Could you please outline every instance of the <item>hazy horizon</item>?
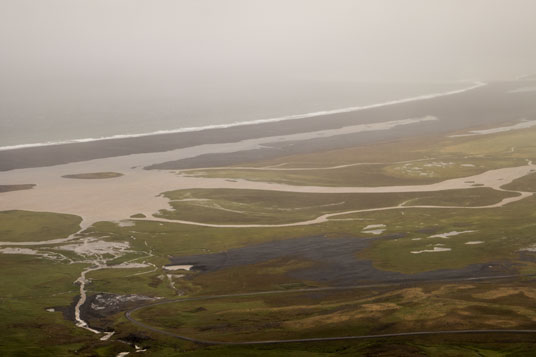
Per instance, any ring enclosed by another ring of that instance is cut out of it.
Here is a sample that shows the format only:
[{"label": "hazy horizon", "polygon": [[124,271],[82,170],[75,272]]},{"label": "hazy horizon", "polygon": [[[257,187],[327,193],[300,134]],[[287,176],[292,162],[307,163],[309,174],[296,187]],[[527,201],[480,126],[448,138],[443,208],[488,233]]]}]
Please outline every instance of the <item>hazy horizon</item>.
[{"label": "hazy horizon", "polygon": [[[212,1],[208,0],[162,0],[157,2],[142,0],[95,0],[90,2],[77,0],[50,0],[38,2],[26,0],[4,0],[0,6],[0,42],[3,52],[0,62],[1,77],[16,81],[38,76],[42,78],[110,76],[119,80],[129,76],[158,78],[211,79],[217,74],[225,78],[248,76],[270,78],[274,75],[297,78],[364,81],[429,80],[502,79],[534,71],[536,34],[532,29],[533,15],[536,11],[536,3],[529,0],[410,0],[404,1],[384,0],[340,1],[312,0],[269,1],[247,0]],[[2,86],[8,86],[10,81],[4,81]]]},{"label": "hazy horizon", "polygon": [[301,0],[281,1],[231,0],[227,1],[189,0],[176,1],[116,0],[50,0],[38,2],[26,0],[4,0],[0,5],[0,77],[0,127],[4,135],[0,139],[0,146],[24,143],[158,130],[274,117],[396,99],[425,93],[430,87],[450,87],[443,83],[479,80],[503,80],[534,72],[536,33],[531,27],[536,3],[526,0],[444,0],[432,1],[420,0],[396,1],[392,0],[338,1]]}]

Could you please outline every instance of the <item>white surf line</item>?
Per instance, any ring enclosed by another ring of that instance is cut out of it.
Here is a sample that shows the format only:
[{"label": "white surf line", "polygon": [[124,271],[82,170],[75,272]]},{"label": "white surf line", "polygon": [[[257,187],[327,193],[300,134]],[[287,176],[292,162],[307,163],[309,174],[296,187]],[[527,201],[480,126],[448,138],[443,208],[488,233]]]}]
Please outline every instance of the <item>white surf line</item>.
[{"label": "white surf line", "polygon": [[343,126],[338,128],[319,130],[310,132],[306,132],[259,138],[261,139],[253,139],[253,142],[257,142],[257,148],[270,147],[270,144],[293,141],[300,141],[318,138],[324,138],[348,134],[363,133],[365,132],[389,130],[399,126],[418,124],[423,122],[436,121],[440,120],[436,117],[431,115],[420,117],[415,117],[381,122],[350,125]]},{"label": "white surf line", "polygon": [[353,112],[411,102],[431,99],[458,94],[473,90],[488,84],[481,82],[473,82],[473,84],[467,87],[455,90],[422,95],[368,105],[357,106],[299,114],[295,114],[281,117],[229,123],[230,124],[220,124],[195,127],[190,127],[168,130],[161,130],[147,133],[129,134],[122,134],[93,138],[84,138],[68,140],[63,140],[35,143],[6,146],[0,147],[0,151],[11,150],[34,147],[38,147],[76,143],[80,143],[128,138],[132,138],[157,135],[169,134],[185,132],[193,132],[213,129],[217,129],[276,122],[331,115],[336,114]]}]

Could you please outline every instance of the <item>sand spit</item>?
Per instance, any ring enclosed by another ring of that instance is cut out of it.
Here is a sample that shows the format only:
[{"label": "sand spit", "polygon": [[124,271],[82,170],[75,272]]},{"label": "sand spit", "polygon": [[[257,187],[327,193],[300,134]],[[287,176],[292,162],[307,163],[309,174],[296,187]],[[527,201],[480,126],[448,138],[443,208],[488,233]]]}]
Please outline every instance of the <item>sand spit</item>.
[{"label": "sand spit", "polygon": [[530,128],[536,126],[536,120],[525,120],[519,123],[509,126],[493,128],[489,129],[481,130],[477,130],[471,131],[467,134],[452,135],[448,137],[464,137],[469,136],[486,135],[504,132],[515,130],[525,129]]},{"label": "sand spit", "polygon": [[282,142],[307,140],[313,138],[323,138],[349,134],[368,132],[374,131],[389,130],[399,126],[422,123],[422,122],[435,121],[439,120],[437,117],[429,115],[421,118],[412,118],[375,123],[353,125],[335,129],[321,130],[313,132],[293,134],[266,138],[268,142]]}]

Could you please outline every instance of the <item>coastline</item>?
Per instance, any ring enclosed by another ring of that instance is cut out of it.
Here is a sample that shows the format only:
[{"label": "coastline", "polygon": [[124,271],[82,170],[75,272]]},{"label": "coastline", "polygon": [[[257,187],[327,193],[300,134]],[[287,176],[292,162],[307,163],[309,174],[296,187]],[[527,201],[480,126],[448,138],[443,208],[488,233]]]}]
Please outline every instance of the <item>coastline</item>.
[{"label": "coastline", "polygon": [[247,140],[337,129],[358,125],[373,124],[431,116],[439,118],[439,120],[416,126],[400,126],[395,129],[365,133],[354,133],[326,138],[313,138],[283,143],[275,142],[260,149],[246,150],[236,150],[232,153],[199,153],[188,158],[167,159],[153,162],[151,168],[162,169],[207,167],[216,164],[227,165],[250,161],[261,157],[327,150],[423,135],[434,135],[466,129],[470,127],[515,121],[531,115],[533,98],[529,95],[506,95],[507,91],[519,86],[520,82],[496,82],[459,93],[389,105],[377,105],[356,111],[343,112],[334,114],[324,114],[303,119],[287,120],[196,131],[171,133],[57,145],[43,146],[0,151],[0,171],[37,167],[44,167],[106,158],[119,157],[138,154],[163,153],[178,149],[193,148],[205,145],[230,144]]},{"label": "coastline", "polygon": [[297,114],[292,114],[284,116],[271,118],[233,122],[225,124],[216,124],[193,127],[185,127],[168,130],[158,130],[146,133],[126,134],[119,134],[101,137],[91,138],[84,138],[23,144],[4,146],[0,146],[0,151],[4,151],[38,147],[61,145],[101,141],[134,138],[170,134],[195,132],[207,130],[232,128],[238,126],[255,125],[267,123],[273,123],[290,120],[302,119],[364,110],[405,103],[429,99],[463,93],[486,85],[488,83],[480,82],[475,82],[467,87],[441,92],[425,94],[411,97],[386,101],[367,105],[355,106]]}]

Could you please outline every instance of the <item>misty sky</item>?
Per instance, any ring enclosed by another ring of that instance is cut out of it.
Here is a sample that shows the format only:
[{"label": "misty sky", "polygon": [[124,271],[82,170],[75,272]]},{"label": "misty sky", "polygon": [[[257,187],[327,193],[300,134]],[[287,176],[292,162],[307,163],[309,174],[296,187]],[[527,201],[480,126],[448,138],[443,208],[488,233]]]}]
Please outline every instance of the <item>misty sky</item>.
[{"label": "misty sky", "polygon": [[505,78],[535,71],[536,55],[536,1],[531,0],[190,0],[1,0],[0,5],[0,72],[4,91],[11,83],[46,79],[67,80],[88,78],[128,82],[137,78],[171,78],[187,81],[234,77],[252,79],[276,77],[361,81],[490,79]]}]

